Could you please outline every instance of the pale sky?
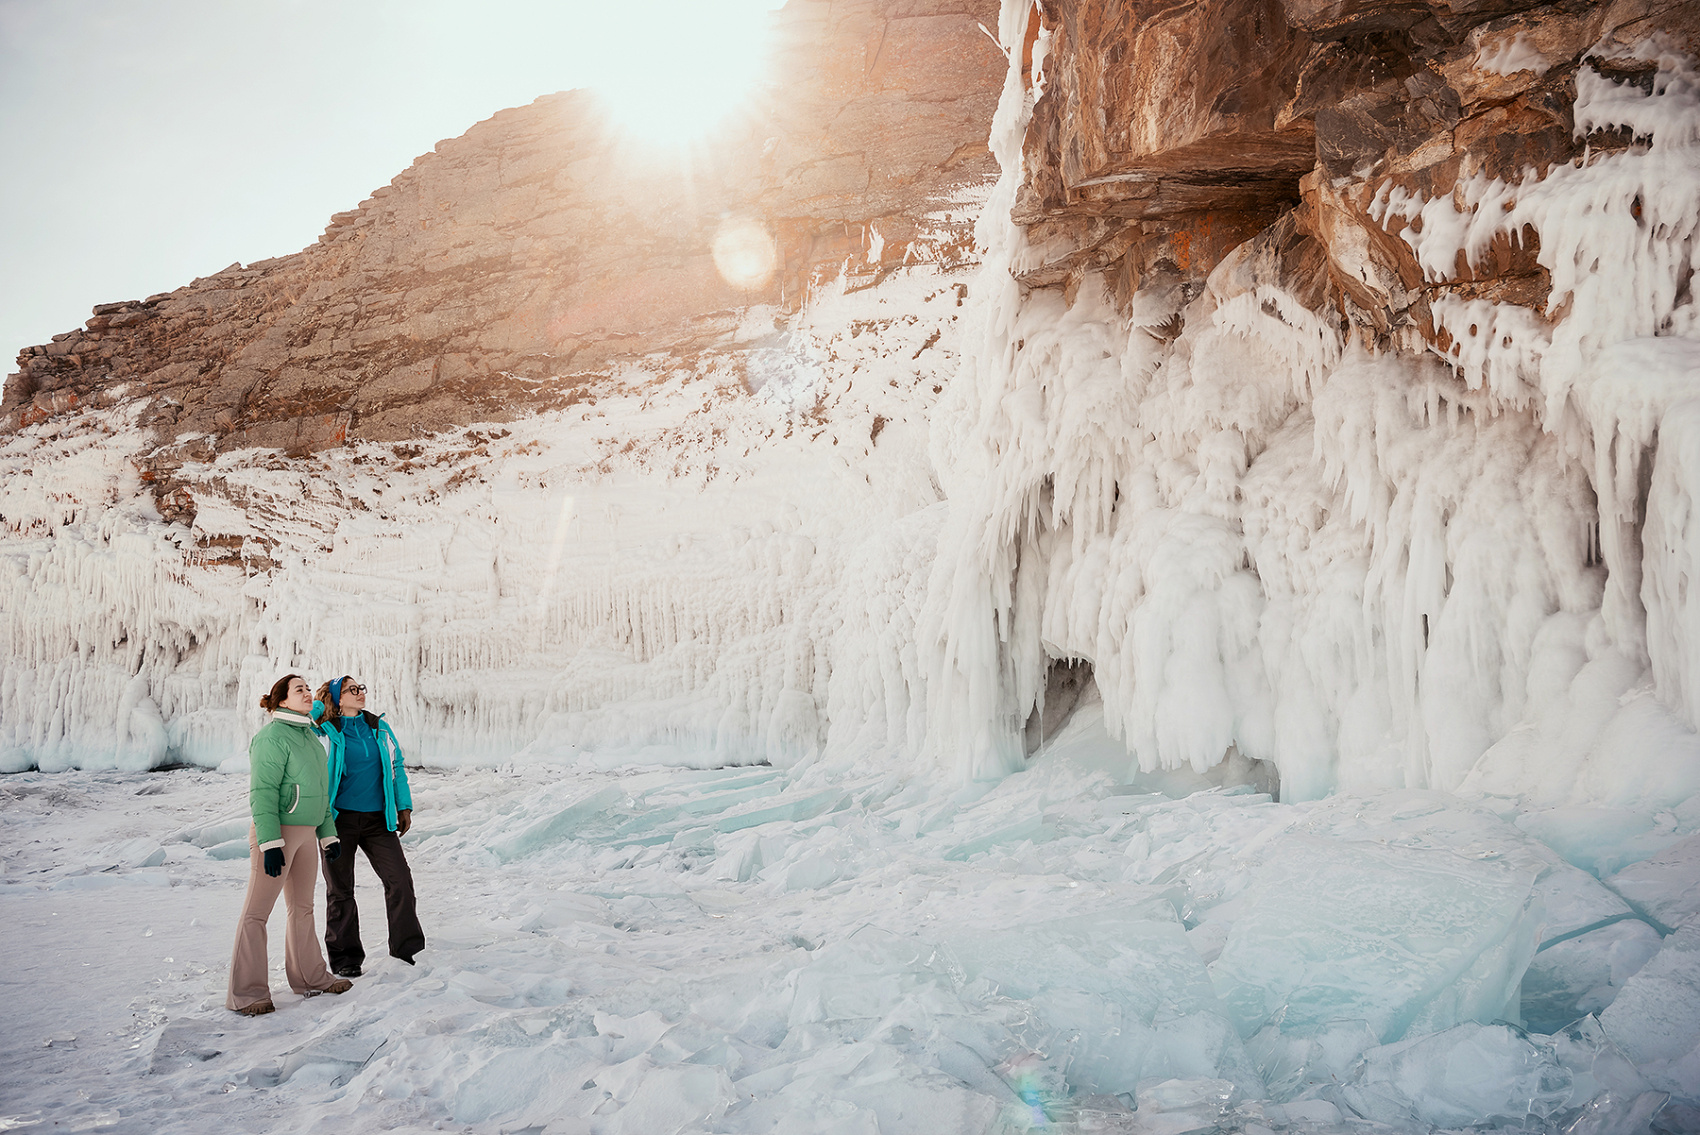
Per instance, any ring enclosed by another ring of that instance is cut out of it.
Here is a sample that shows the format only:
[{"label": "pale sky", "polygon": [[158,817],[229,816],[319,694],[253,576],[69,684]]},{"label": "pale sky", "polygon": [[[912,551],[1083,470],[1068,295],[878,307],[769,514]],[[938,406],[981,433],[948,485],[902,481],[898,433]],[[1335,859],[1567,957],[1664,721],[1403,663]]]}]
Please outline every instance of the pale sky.
[{"label": "pale sky", "polygon": [[351,208],[434,146],[500,109],[572,87],[600,87],[621,105],[640,109],[645,96],[661,95],[662,105],[700,112],[729,86],[727,76],[757,76],[760,37],[772,0],[0,0],[0,377],[12,372],[17,351],[82,325],[94,305],[165,292],[226,267],[298,251],[316,240],[333,213]]}]

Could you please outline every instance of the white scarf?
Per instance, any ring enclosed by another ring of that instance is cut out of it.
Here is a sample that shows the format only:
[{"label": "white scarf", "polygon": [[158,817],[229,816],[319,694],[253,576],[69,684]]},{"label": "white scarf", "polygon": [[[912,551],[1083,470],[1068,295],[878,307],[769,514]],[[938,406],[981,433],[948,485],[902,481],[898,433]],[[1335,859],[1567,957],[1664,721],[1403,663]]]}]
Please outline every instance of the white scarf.
[{"label": "white scarf", "polygon": [[310,716],[289,709],[279,708],[271,712],[272,720],[303,727],[312,727],[314,723]]}]

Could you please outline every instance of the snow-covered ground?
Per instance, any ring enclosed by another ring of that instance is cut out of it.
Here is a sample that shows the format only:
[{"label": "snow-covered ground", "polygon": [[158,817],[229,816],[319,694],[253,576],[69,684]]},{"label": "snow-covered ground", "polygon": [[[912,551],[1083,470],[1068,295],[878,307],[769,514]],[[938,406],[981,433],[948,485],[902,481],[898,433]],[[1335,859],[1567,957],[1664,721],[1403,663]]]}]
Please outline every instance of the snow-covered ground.
[{"label": "snow-covered ground", "polygon": [[[1666,1092],[1700,1097],[1700,924],[1695,921],[1700,812],[1555,814],[1413,790],[1292,805],[1181,772],[1123,782],[1127,756],[1088,703],[1022,774],[941,794],[930,781],[839,766],[684,768],[703,754],[649,748],[641,765],[607,754],[497,768],[415,772],[416,826],[407,839],[430,945],[414,968],[381,956],[382,900],[364,863],[360,896],[371,965],[348,995],[296,999],[281,980],[281,910],[273,917],[275,1015],[245,1020],[222,1007],[228,956],[245,878],[245,777],[210,771],[22,773],[0,781],[0,951],[8,960],[0,1053],[0,1130],[141,1132],[312,1131],[980,1133],[1002,1131],[1385,1131],[1524,1122],[1527,1130],[1638,1130]],[[1672,1100],[1659,1115],[1667,1131],[1692,1130],[1700,1114]],[[1565,831],[1564,854],[1606,876],[1609,888],[1540,842],[1546,829]]]}]

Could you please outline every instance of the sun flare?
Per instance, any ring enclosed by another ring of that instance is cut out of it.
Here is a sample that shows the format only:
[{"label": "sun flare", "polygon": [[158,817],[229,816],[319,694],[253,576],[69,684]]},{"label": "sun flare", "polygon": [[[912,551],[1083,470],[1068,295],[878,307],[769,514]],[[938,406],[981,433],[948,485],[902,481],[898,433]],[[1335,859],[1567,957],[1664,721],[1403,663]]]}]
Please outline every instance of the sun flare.
[{"label": "sun flare", "polygon": [[685,147],[700,140],[748,99],[767,73],[775,0],[722,0],[673,3],[656,0],[629,8],[625,18],[638,47],[606,54],[597,60],[591,84],[610,119],[633,140],[656,147]]}]

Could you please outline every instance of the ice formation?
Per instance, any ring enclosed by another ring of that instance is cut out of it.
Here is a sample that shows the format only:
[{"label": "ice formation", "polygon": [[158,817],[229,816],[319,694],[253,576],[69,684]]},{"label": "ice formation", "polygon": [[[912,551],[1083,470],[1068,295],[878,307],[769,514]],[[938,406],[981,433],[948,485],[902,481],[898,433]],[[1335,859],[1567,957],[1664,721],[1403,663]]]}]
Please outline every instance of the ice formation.
[{"label": "ice formation", "polygon": [[[949,277],[923,265],[876,291],[824,293],[783,346],[771,347],[773,312],[751,312],[748,344],[695,370],[638,365],[610,380],[591,403],[505,428],[472,428],[410,447],[375,446],[328,453],[303,465],[266,452],[234,452],[189,470],[198,487],[195,532],[158,523],[140,506],[124,409],[94,412],[81,428],[37,425],[5,439],[4,669],[0,671],[0,747],[6,768],[148,767],[174,760],[216,765],[240,753],[276,667],[359,672],[374,679],[428,761],[502,759],[534,743],[544,751],[615,736],[633,744],[696,737],[721,761],[794,761],[821,748],[839,579],[878,554],[857,542],[938,499],[923,457],[926,408],[943,379],[962,299]],[[275,562],[246,571],[199,565],[196,540],[249,548]]]},{"label": "ice formation", "polygon": [[[720,760],[915,759],[972,778],[1017,770],[1056,665],[1086,661],[1111,727],[1140,769],[1213,767],[1229,753],[1276,766],[1286,799],[1402,784],[1532,794],[1546,800],[1682,799],[1700,787],[1693,727],[1700,696],[1700,618],[1687,603],[1699,325],[1690,288],[1700,213],[1700,100],[1691,63],[1650,49],[1651,88],[1578,73],[1577,132],[1621,125],[1641,142],[1511,184],[1480,175],[1432,201],[1385,189],[1375,212],[1438,281],[1500,239],[1533,229],[1553,284],[1547,311],[1445,297],[1433,307],[1445,358],[1417,343],[1377,354],[1253,273],[1245,246],[1216,269],[1198,298],[1154,287],[1122,314],[1089,282],[1075,295],[1021,288],[1009,273],[1035,255],[1008,217],[1031,96],[1013,69],[992,141],[1006,172],[981,213],[984,265],[973,279],[920,263],[862,290],[824,288],[774,337],[771,312],[751,311],[723,357],[672,370],[658,359],[609,380],[585,408],[402,447],[358,446],[299,462],[241,451],[192,468],[198,513],[193,533],[150,520],[133,473],[123,407],[26,428],[6,439],[2,760],[7,768],[217,763],[238,752],[265,676],[294,666],[362,671],[394,694],[395,714],[435,762],[603,740],[704,739]],[[245,577],[195,564],[208,540],[272,551]]]},{"label": "ice formation", "polygon": [[[1244,268],[1245,246],[1216,269],[1197,301],[1141,293],[1128,320],[1086,290],[1069,308],[1055,292],[1025,293],[997,267],[1029,257],[1020,230],[1003,220],[1019,178],[1023,104],[1012,86],[993,140],[1006,174],[984,216],[983,338],[972,345],[935,426],[934,453],[952,510],[927,601],[939,653],[931,683],[935,749],[957,752],[972,775],[1020,767],[1019,727],[1039,705],[1051,659],[1090,659],[1110,720],[1143,769],[1211,766],[1230,748],[1279,767],[1284,796],[1307,799],[1338,787],[1459,786],[1468,778],[1562,798],[1649,794],[1673,804],[1697,789],[1685,575],[1689,556],[1685,426],[1700,390],[1700,345],[1688,282],[1700,252],[1700,178],[1695,177],[1696,91],[1692,62],[1648,49],[1660,68],[1648,91],[1583,70],[1578,77],[1577,131],[1624,126],[1642,144],[1511,185],[1480,176],[1429,202],[1385,189],[1376,216],[1406,239],[1430,279],[1446,279],[1497,237],[1533,228],[1553,283],[1547,311],[1446,298],[1434,312],[1452,342],[1446,366],[1427,351],[1374,354]],[[1679,720],[1637,701],[1509,745],[1521,723],[1557,723],[1559,706],[1618,697],[1645,689]],[[1616,730],[1654,740],[1659,744],[1588,748]],[[1564,759],[1536,767],[1535,746],[1566,750]],[[1170,343],[1152,331],[1179,319],[1185,330]]]}]

